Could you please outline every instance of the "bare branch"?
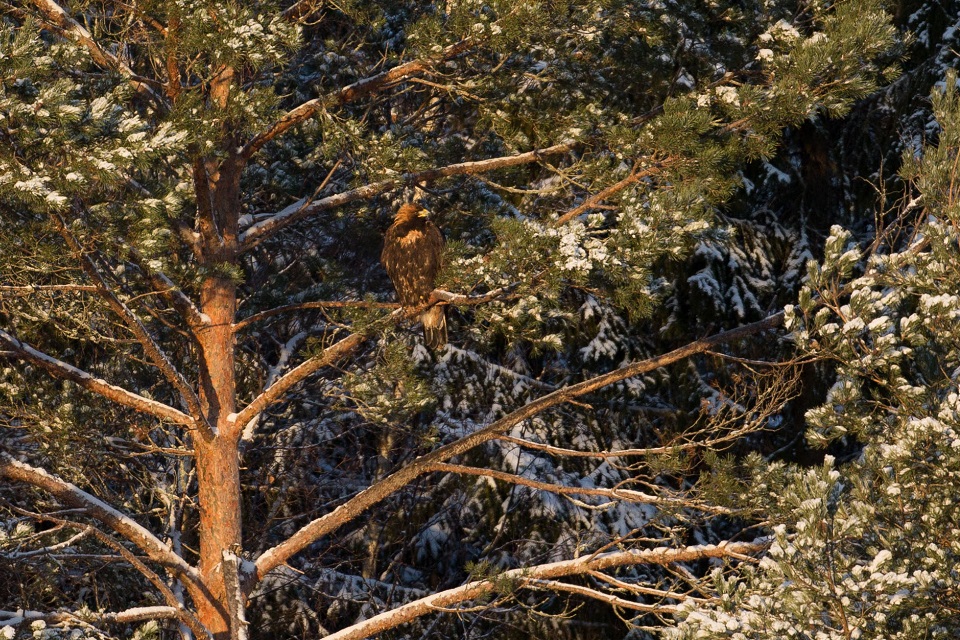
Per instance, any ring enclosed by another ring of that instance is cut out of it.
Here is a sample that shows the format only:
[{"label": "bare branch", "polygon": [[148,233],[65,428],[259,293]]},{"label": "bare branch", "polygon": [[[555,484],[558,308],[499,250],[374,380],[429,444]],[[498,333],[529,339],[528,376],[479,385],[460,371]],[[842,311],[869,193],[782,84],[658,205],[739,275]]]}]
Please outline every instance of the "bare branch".
[{"label": "bare branch", "polygon": [[97,292],[97,287],[90,285],[66,284],[60,285],[28,285],[22,286],[4,285],[0,285],[0,293],[23,296],[41,292]]},{"label": "bare branch", "polygon": [[707,512],[729,514],[734,511],[722,507],[700,504],[690,500],[662,497],[628,489],[593,487],[574,487],[539,481],[503,471],[445,463],[433,463],[426,471],[439,472],[488,477],[498,480],[560,495],[574,495],[595,496],[636,503],[681,506],[699,509]]},{"label": "bare branch", "polygon": [[[283,134],[291,128],[313,117],[322,110],[338,105],[347,104],[414,75],[426,72],[431,66],[457,56],[467,51],[475,42],[471,39],[465,39],[448,46],[435,58],[414,60],[361,80],[342,88],[330,95],[314,99],[304,103],[285,114],[267,130],[257,135],[242,148],[239,155],[242,159],[247,160],[268,142]],[[284,14],[296,12],[302,2],[289,8]]]},{"label": "bare branch", "polygon": [[190,628],[196,636],[212,640],[212,636],[204,627],[192,612],[186,609],[167,585],[161,580],[159,576],[143,563],[132,553],[107,535],[94,527],[89,527],[100,541],[116,550],[125,560],[145,577],[163,596],[168,605],[177,608],[180,614],[178,618]]},{"label": "bare branch", "polygon": [[666,163],[659,163],[654,166],[643,170],[634,169],[626,178],[588,198],[578,206],[560,216],[552,225],[560,226],[595,207],[608,198],[622,191],[631,185],[643,179],[657,174],[663,171]]},{"label": "bare branch", "polygon": [[321,212],[378,195],[405,184],[418,184],[456,175],[471,175],[535,162],[546,156],[566,153],[574,148],[575,143],[563,143],[546,148],[515,155],[454,164],[413,173],[400,174],[395,178],[370,184],[348,191],[318,199],[311,202],[302,199],[265,219],[252,225],[239,236],[240,252],[248,251],[267,238],[297,221]]},{"label": "bare branch", "polygon": [[676,606],[670,605],[642,603],[623,599],[615,595],[580,585],[575,585],[554,580],[531,580],[524,580],[524,587],[532,589],[567,592],[587,597],[604,602],[612,606],[650,613],[676,614],[677,610]]},{"label": "bare branch", "polygon": [[[728,558],[760,553],[767,549],[771,540],[762,538],[751,542],[725,542],[718,545],[701,545],[679,548],[661,547],[652,549],[623,551],[582,557],[576,559],[507,571],[490,580],[475,581],[417,600],[359,622],[347,628],[327,636],[325,640],[360,640],[392,629],[440,609],[478,598],[497,591],[498,585],[516,583],[521,587],[543,588],[543,581],[624,566],[644,564],[668,565],[683,562],[689,562],[706,558]],[[610,602],[621,607],[622,602]],[[594,597],[593,592],[583,594]]]},{"label": "bare branch", "polygon": [[327,348],[319,355],[307,360],[281,377],[277,381],[258,396],[238,414],[232,417],[237,429],[242,430],[247,423],[266,408],[283,397],[289,389],[320,369],[338,362],[358,348],[367,338],[368,332],[357,332],[350,335]]},{"label": "bare branch", "polygon": [[46,471],[16,460],[8,454],[0,452],[0,476],[40,488],[52,494],[62,503],[70,507],[82,509],[86,514],[102,523],[142,550],[150,559],[163,566],[174,575],[203,591],[201,578],[198,571],[170,549],[147,529],[138,523],[134,519],[74,485],[48,473]]},{"label": "bare branch", "polygon": [[193,419],[193,424],[207,440],[212,439],[216,434],[207,422],[202,411],[200,399],[190,384],[173,364],[149,333],[146,328],[131,310],[116,296],[103,277],[99,269],[61,218],[57,215],[50,216],[57,228],[80,262],[85,273],[94,283],[100,295],[108,305],[124,322],[134,335],[149,358],[178,392]]},{"label": "bare branch", "polygon": [[56,377],[73,381],[86,390],[91,391],[111,401],[174,423],[187,426],[195,426],[194,418],[166,404],[145,397],[109,383],[71,365],[37,350],[6,332],[0,329],[0,342],[6,343],[13,350],[8,353],[0,352],[0,355],[10,355],[30,362],[44,369]]},{"label": "bare branch", "polygon": [[394,310],[401,306],[397,303],[388,303],[359,300],[352,301],[315,301],[284,305],[278,307],[253,314],[234,323],[233,327],[235,331],[239,331],[256,322],[278,315],[290,312],[314,309],[352,308],[371,309],[387,309]]},{"label": "bare branch", "polygon": [[701,339],[662,355],[626,365],[609,373],[546,394],[472,434],[450,443],[420,457],[410,464],[369,487],[332,511],[306,524],[291,537],[263,553],[256,561],[258,579],[323,536],[330,533],[425,473],[435,464],[444,462],[500,435],[519,423],[553,407],[620,381],[655,370],[717,346],[782,324],[784,313],[780,312],[757,322]]},{"label": "bare branch", "polygon": [[[346,301],[312,301],[285,305],[253,314],[234,323],[233,327],[235,331],[239,331],[256,322],[278,315],[290,312],[313,309],[357,308],[366,309],[385,309],[394,310],[401,307],[398,303],[377,302],[362,300]],[[433,291],[430,299],[431,303],[443,302],[459,306],[466,306],[484,304],[500,297],[516,287],[517,283],[479,295],[472,295],[457,294],[447,291],[438,289]]]},{"label": "bare branch", "polygon": [[0,625],[7,626],[15,626],[28,622],[39,620],[54,624],[65,623],[81,623],[90,622],[123,624],[153,620],[166,619],[176,620],[180,618],[180,611],[174,607],[164,606],[152,606],[132,608],[119,612],[97,612],[85,611],[78,613],[65,611],[55,612],[44,612],[24,610],[12,611],[6,611],[0,610]]}]

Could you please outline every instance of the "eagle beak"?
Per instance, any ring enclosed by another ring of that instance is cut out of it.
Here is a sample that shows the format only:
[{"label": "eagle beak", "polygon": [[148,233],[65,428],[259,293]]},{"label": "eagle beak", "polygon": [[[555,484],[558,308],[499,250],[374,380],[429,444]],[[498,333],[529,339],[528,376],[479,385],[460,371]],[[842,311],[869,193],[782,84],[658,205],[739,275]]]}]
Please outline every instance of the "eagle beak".
[{"label": "eagle beak", "polygon": [[425,218],[429,218],[429,213],[430,212],[425,209],[420,209],[417,216]]}]

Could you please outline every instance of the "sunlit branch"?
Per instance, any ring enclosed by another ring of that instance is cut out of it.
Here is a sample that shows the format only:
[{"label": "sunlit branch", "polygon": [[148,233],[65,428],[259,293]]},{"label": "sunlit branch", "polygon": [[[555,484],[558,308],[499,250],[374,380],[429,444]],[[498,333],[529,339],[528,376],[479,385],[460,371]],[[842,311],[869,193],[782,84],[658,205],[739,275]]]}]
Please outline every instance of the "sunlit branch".
[{"label": "sunlit branch", "polygon": [[514,474],[497,470],[445,463],[433,463],[426,471],[442,472],[485,477],[560,495],[574,495],[602,497],[620,501],[639,503],[689,507],[713,513],[733,513],[730,509],[716,506],[704,505],[688,499],[673,499],[629,489],[594,487],[575,487],[539,481]]},{"label": "sunlit branch", "polygon": [[192,427],[196,424],[193,417],[163,403],[137,394],[107,382],[69,364],[37,350],[6,332],[0,328],[0,343],[6,343],[12,351],[0,353],[7,357],[12,356],[35,364],[58,378],[70,380],[87,390],[95,393],[113,402],[174,423]]},{"label": "sunlit branch", "polygon": [[163,98],[154,91],[148,84],[148,80],[138,75],[117,57],[102,48],[93,38],[89,31],[74,19],[58,4],[52,0],[33,0],[34,5],[41,11],[48,20],[70,39],[82,45],[90,54],[96,63],[105,68],[116,71],[126,78],[138,93],[145,95],[157,106],[165,110],[167,106]]},{"label": "sunlit branch", "polygon": [[351,190],[312,201],[301,199],[282,210],[252,225],[239,236],[240,252],[248,251],[267,238],[297,221],[311,216],[323,211],[339,207],[384,193],[402,185],[424,183],[446,177],[462,175],[469,175],[536,162],[542,157],[566,153],[574,148],[575,143],[563,143],[546,148],[515,155],[454,164],[412,173],[401,174],[394,178],[370,184]]},{"label": "sunlit branch", "polygon": [[[623,551],[582,557],[576,559],[506,571],[491,579],[472,582],[411,602],[367,619],[327,636],[325,640],[361,640],[392,629],[438,610],[495,593],[504,585],[515,584],[521,588],[529,586],[544,586],[544,581],[624,566],[648,564],[667,565],[683,562],[690,562],[706,558],[726,558],[763,552],[770,544],[770,539],[759,539],[751,542],[727,542],[716,545],[701,545],[677,548],[661,547],[652,549]],[[668,612],[661,607],[658,611]],[[592,595],[585,592],[581,595]]]},{"label": "sunlit branch", "polygon": [[182,616],[177,608],[167,606],[133,607],[120,612],[97,612],[86,610],[79,612],[45,612],[25,610],[11,611],[0,610],[0,626],[15,626],[40,620],[51,624],[96,622],[110,624],[124,624],[164,619],[177,620]]},{"label": "sunlit branch", "polygon": [[149,531],[132,518],[78,487],[43,470],[16,460],[7,454],[0,452],[0,476],[42,489],[53,495],[64,505],[80,509],[89,516],[102,523],[142,550],[150,559],[160,564],[173,574],[197,588],[202,584],[199,573],[182,558],[172,551]]},{"label": "sunlit branch", "polygon": [[237,429],[242,430],[247,423],[269,406],[283,397],[288,390],[322,368],[334,364],[347,356],[359,347],[367,338],[367,332],[359,332],[351,334],[327,348],[320,354],[307,360],[282,376],[241,411],[231,418]]},{"label": "sunlit branch", "polygon": [[[465,39],[448,46],[435,58],[414,60],[397,66],[383,72],[355,82],[340,89],[332,94],[311,100],[302,104],[285,114],[269,128],[256,136],[243,147],[239,154],[241,158],[248,159],[268,142],[281,135],[291,128],[310,119],[322,110],[336,105],[347,104],[414,75],[425,72],[433,65],[457,56],[467,51],[473,44],[473,40]],[[286,18],[288,12],[295,12],[300,2],[284,12]]]},{"label": "sunlit branch", "polygon": [[[239,331],[254,323],[285,313],[314,309],[358,308],[363,309],[380,309],[393,310],[400,307],[399,303],[380,302],[361,300],[346,301],[313,301],[284,305],[253,314],[234,323],[233,327],[235,331]],[[513,289],[518,285],[514,284],[479,295],[464,295],[438,289],[433,291],[431,295],[431,302],[443,302],[457,306],[467,306],[483,304],[499,298]]]},{"label": "sunlit branch", "polygon": [[22,286],[4,285],[0,285],[0,293],[10,295],[24,296],[36,293],[49,292],[96,292],[97,288],[92,285],[66,284],[60,285],[26,285]]},{"label": "sunlit branch", "polygon": [[690,600],[698,602],[707,602],[709,599],[691,596],[685,593],[653,588],[648,586],[632,583],[628,583],[602,572],[598,571],[591,571],[588,575],[598,580],[606,583],[617,589],[643,595],[648,595],[663,598],[668,598],[683,601]]},{"label": "sunlit branch", "polygon": [[555,592],[566,592],[591,598],[608,604],[615,607],[650,613],[676,614],[677,606],[671,605],[642,603],[623,599],[615,595],[580,585],[575,585],[554,580],[539,580],[530,579],[523,581],[524,588],[543,590]]},{"label": "sunlit branch", "polygon": [[94,283],[98,292],[108,305],[124,322],[133,334],[151,361],[178,392],[193,419],[193,425],[208,439],[214,437],[215,433],[204,417],[200,400],[193,388],[162,350],[136,315],[116,295],[107,283],[95,263],[59,216],[53,214],[52,220],[80,263],[83,270]]},{"label": "sunlit branch", "polygon": [[127,562],[144,576],[162,595],[168,606],[178,609],[179,613],[178,618],[190,628],[196,636],[212,640],[212,636],[204,627],[192,612],[186,609],[173,592],[163,581],[160,577],[142,562],[131,552],[102,532],[95,528],[91,527],[95,536],[102,542],[117,551]]},{"label": "sunlit branch", "polygon": [[363,309],[396,309],[401,306],[397,303],[389,303],[360,300],[352,301],[314,301],[285,305],[253,314],[234,323],[233,327],[235,331],[239,331],[254,323],[285,313],[314,309],[358,308]]},{"label": "sunlit branch", "polygon": [[553,224],[559,226],[596,207],[604,201],[643,179],[661,173],[668,163],[659,163],[654,166],[643,170],[634,169],[628,176],[617,183],[606,188],[594,195],[587,198],[583,203],[560,216]]},{"label": "sunlit branch", "polygon": [[332,511],[306,524],[289,538],[262,554],[256,561],[258,579],[323,536],[337,529],[422,475],[434,464],[444,462],[498,436],[517,424],[553,407],[620,381],[655,370],[730,341],[734,341],[761,331],[782,325],[784,314],[780,312],[760,321],[698,340],[663,355],[629,364],[603,375],[559,389],[530,402],[519,409],[469,435],[441,447],[419,458],[361,492]]}]

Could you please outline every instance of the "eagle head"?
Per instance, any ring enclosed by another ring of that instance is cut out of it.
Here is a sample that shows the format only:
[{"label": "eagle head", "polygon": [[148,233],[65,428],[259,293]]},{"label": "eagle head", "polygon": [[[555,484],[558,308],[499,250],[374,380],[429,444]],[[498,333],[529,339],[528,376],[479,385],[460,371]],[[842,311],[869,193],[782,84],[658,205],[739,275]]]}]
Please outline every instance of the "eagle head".
[{"label": "eagle head", "polygon": [[398,210],[395,216],[395,223],[402,224],[412,222],[418,219],[429,219],[429,212],[417,203],[404,203]]}]

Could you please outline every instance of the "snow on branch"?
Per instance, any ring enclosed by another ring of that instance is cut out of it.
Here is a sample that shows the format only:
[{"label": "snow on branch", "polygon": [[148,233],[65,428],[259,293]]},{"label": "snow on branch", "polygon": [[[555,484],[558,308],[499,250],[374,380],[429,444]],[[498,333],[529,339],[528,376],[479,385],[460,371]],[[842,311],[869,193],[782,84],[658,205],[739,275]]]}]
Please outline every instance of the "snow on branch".
[{"label": "snow on branch", "polygon": [[8,454],[0,452],[0,476],[17,482],[21,482],[44,490],[55,496],[60,502],[68,506],[81,509],[89,516],[102,523],[139,548],[152,560],[163,566],[174,575],[202,591],[202,580],[198,571],[170,549],[147,529],[130,517],[71,483],[63,480],[37,467],[18,461]]},{"label": "snow on branch", "polygon": [[53,214],[51,218],[58,230],[81,264],[82,269],[94,283],[100,295],[111,309],[122,319],[150,359],[168,381],[174,386],[193,418],[192,423],[206,439],[211,439],[216,435],[215,431],[207,422],[201,407],[200,399],[194,389],[163,351],[131,309],[119,299],[110,287],[93,260],[83,248],[59,215]]},{"label": "snow on branch", "polygon": [[445,462],[505,433],[514,426],[552,407],[575,400],[580,396],[600,389],[623,380],[650,372],[729,342],[782,325],[784,313],[780,312],[762,320],[695,341],[665,354],[626,365],[608,373],[557,390],[540,397],[481,429],[422,456],[359,493],[330,512],[306,524],[289,538],[264,552],[256,561],[257,572],[256,579],[262,579],[268,572],[282,564],[317,540],[344,525],[430,470],[436,464]]},{"label": "snow on branch", "polygon": [[[542,589],[546,587],[559,588],[570,592],[578,586],[554,582],[558,578],[588,574],[618,567],[645,564],[667,565],[709,558],[741,558],[764,552],[771,543],[771,539],[761,538],[750,542],[724,542],[717,545],[699,545],[679,548],[661,547],[651,549],[621,551],[581,557],[576,559],[505,571],[493,578],[471,582],[409,603],[367,619],[327,636],[325,640],[360,640],[392,629],[426,615],[497,592],[504,585],[514,584],[519,588]],[[593,589],[586,589],[576,593],[606,601],[614,606],[626,607],[628,602]],[[650,609],[669,614],[672,609],[666,605],[654,606]],[[631,609],[648,610],[637,603],[629,603]]]},{"label": "snow on branch", "polygon": [[91,285],[67,284],[59,285],[24,285],[20,286],[8,285],[0,285],[0,293],[9,295],[26,296],[36,293],[49,292],[96,292],[97,288]]},{"label": "snow on branch", "polygon": [[[228,418],[235,423],[235,428],[240,430],[266,408],[283,397],[288,390],[318,370],[336,363],[357,349],[367,338],[368,332],[357,332],[350,335],[323,350],[320,354],[305,361],[279,378],[240,412]],[[396,313],[390,315],[400,315]]]},{"label": "snow on branch", "polygon": [[566,212],[553,222],[553,226],[560,226],[597,206],[606,199],[615,195],[638,181],[661,173],[667,165],[664,161],[641,171],[637,165],[627,177],[583,201],[580,205]]},{"label": "snow on branch", "polygon": [[412,173],[401,174],[395,178],[381,181],[315,200],[302,199],[258,222],[246,229],[238,238],[240,252],[248,251],[267,238],[297,221],[324,211],[369,198],[406,184],[419,184],[450,176],[469,175],[536,162],[544,156],[566,153],[574,148],[575,143],[564,143],[520,154],[454,164]]},{"label": "snow on branch", "polygon": [[506,482],[564,496],[575,495],[603,497],[626,502],[687,507],[718,514],[731,514],[732,510],[722,507],[704,504],[692,500],[654,495],[630,489],[594,487],[576,487],[540,481],[514,474],[497,470],[445,463],[433,463],[427,471],[487,477]]},{"label": "snow on branch", "polygon": [[167,606],[134,607],[120,612],[94,612],[90,611],[74,612],[66,611],[44,612],[19,609],[15,611],[0,610],[0,626],[16,626],[38,620],[53,624],[95,622],[121,624],[163,619],[179,619],[180,613],[176,608]]},{"label": "snow on branch", "polygon": [[241,560],[236,554],[228,550],[222,550],[222,567],[225,587],[227,591],[227,602],[230,619],[230,640],[248,640],[249,636],[247,629],[248,623],[245,617],[245,603],[239,580]]},{"label": "snow on branch", "polygon": [[0,328],[0,343],[6,343],[12,351],[0,353],[1,355],[13,356],[32,363],[44,369],[56,377],[73,381],[83,388],[93,392],[111,401],[177,424],[188,426],[196,425],[194,418],[166,404],[150,399],[109,383],[69,364],[37,350],[6,332]]}]

